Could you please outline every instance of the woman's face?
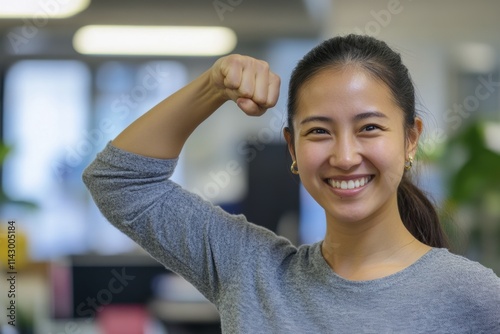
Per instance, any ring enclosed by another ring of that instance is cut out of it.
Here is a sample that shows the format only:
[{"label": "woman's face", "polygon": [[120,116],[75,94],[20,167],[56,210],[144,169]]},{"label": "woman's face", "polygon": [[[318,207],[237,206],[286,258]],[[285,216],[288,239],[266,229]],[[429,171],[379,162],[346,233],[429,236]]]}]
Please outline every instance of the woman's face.
[{"label": "woman's face", "polygon": [[401,180],[404,169],[405,158],[414,153],[421,127],[421,122],[417,118],[418,130],[406,147],[405,134],[403,123],[403,113],[393,100],[390,90],[383,82],[375,79],[362,70],[353,66],[340,69],[327,69],[317,74],[299,89],[297,109],[293,124],[295,134],[293,140],[289,134],[285,134],[292,155],[296,161],[302,183],[315,200],[326,210],[327,219],[339,222],[357,222],[388,214],[397,214],[397,188]]}]

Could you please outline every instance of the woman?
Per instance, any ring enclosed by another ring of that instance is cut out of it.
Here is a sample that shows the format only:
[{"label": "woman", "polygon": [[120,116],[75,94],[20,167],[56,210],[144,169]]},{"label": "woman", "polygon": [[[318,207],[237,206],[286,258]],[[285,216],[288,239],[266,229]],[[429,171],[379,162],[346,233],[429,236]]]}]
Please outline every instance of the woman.
[{"label": "woman", "polygon": [[409,74],[399,55],[382,42],[370,37],[350,35],[327,40],[313,49],[299,62],[292,75],[289,89],[288,126],[284,133],[293,161],[291,172],[299,174],[304,187],[324,209],[327,220],[327,231],[323,242],[295,247],[289,241],[246,221],[244,216],[229,214],[169,181],[181,149],[192,131],[226,101],[233,100],[247,115],[258,116],[277,103],[280,80],[264,62],[238,54],[221,58],[205,73],[138,119],[106,147],[84,173],[84,179],[100,209],[108,220],[129,236],[167,267],[185,277],[219,308],[223,333],[500,333],[500,280],[490,269],[446,251],[446,241],[435,212],[428,200],[411,182],[407,174],[412,165],[423,123],[416,115],[414,90]]}]

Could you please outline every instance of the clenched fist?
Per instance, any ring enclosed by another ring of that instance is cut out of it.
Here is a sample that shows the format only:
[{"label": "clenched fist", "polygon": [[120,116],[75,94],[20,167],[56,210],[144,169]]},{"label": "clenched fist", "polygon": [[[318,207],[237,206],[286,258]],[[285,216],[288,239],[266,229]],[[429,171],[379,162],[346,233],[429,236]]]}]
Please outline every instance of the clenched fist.
[{"label": "clenched fist", "polygon": [[221,92],[226,99],[235,101],[239,107],[247,114],[251,116],[260,116],[269,108],[274,107],[278,101],[280,85],[280,78],[274,73],[270,71],[268,63],[251,57],[239,55],[230,55],[217,60],[212,67],[210,75],[213,83]]}]

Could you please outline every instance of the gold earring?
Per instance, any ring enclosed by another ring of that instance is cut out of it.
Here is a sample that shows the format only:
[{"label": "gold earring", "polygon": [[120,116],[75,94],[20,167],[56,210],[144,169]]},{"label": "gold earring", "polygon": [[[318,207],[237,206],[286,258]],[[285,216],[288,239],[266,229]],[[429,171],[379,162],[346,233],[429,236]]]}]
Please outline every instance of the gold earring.
[{"label": "gold earring", "polygon": [[295,161],[293,161],[291,166],[290,169],[292,174],[298,175],[299,173],[297,166],[297,162]]},{"label": "gold earring", "polygon": [[405,171],[409,171],[412,168],[413,164],[413,159],[410,155],[408,158],[409,159],[405,161],[405,163],[404,167]]}]

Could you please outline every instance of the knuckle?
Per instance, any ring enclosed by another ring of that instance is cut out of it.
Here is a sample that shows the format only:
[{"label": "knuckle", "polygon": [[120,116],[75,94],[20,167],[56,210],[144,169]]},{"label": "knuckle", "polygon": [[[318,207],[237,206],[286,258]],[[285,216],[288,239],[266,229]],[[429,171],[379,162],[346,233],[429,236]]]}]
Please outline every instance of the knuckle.
[{"label": "knuckle", "polygon": [[252,98],[253,96],[253,91],[250,89],[246,87],[239,87],[238,91],[240,96],[243,97],[248,98]]},{"label": "knuckle", "polygon": [[260,70],[265,71],[269,71],[270,66],[269,65],[266,61],[260,60],[256,60],[256,67]]}]

